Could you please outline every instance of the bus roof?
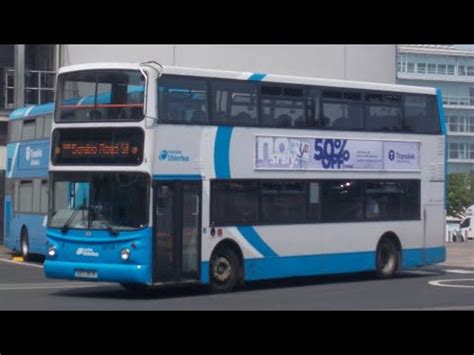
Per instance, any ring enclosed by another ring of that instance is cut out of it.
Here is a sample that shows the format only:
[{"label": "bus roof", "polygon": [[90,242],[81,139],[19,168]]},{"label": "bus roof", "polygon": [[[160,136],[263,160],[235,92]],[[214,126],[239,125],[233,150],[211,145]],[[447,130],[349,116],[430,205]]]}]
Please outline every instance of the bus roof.
[{"label": "bus roof", "polygon": [[41,115],[52,114],[54,110],[54,103],[48,103],[46,104],[29,106],[20,108],[15,110],[11,112],[9,116],[9,120],[13,120],[22,118],[38,116]]},{"label": "bus roof", "polygon": [[[436,95],[436,89],[434,88],[393,84],[353,81],[334,79],[326,79],[310,77],[279,75],[266,73],[244,72],[204,69],[163,65],[163,74],[183,75],[207,77],[228,79],[249,80],[269,82],[273,82],[331,87],[339,87],[355,89],[377,90],[397,92],[416,93],[421,94]],[[98,63],[79,64],[60,68],[58,74],[61,74],[74,71],[100,69],[139,70],[141,67],[139,63],[130,63],[102,62]]]}]

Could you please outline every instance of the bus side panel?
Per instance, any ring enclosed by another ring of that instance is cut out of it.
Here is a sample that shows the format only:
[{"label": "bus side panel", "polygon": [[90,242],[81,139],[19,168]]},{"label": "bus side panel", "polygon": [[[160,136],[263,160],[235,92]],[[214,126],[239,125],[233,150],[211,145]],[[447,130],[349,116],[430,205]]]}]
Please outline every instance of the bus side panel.
[{"label": "bus side panel", "polygon": [[11,231],[12,210],[12,206],[11,195],[5,195],[5,203],[4,222],[5,220],[4,227],[4,245],[8,248],[13,250],[15,246],[14,240]]},{"label": "bus side panel", "polygon": [[12,218],[10,223],[11,237],[10,236],[11,244],[10,249],[16,250],[20,250],[20,239],[22,228],[27,228],[30,252],[44,255],[46,250],[46,230],[44,224],[45,215],[25,214],[21,214],[17,213],[14,218]]}]

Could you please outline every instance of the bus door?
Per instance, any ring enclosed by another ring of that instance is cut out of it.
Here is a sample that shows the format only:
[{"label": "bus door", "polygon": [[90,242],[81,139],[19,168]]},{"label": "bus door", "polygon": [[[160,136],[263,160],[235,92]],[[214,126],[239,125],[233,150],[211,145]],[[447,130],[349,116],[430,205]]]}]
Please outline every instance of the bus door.
[{"label": "bus door", "polygon": [[154,184],[154,248],[153,259],[155,283],[191,280],[199,280],[201,235],[201,182],[176,181],[170,182],[160,182]]}]

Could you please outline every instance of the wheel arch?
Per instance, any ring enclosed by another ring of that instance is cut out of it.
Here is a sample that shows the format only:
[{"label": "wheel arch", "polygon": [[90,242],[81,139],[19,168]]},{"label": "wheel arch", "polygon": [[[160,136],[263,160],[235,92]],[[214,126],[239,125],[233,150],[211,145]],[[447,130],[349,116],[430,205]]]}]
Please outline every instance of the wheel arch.
[{"label": "wheel arch", "polygon": [[376,250],[376,254],[378,249],[381,242],[388,239],[394,243],[397,249],[398,254],[397,257],[398,260],[397,271],[401,271],[403,267],[403,260],[402,245],[400,239],[396,233],[392,231],[387,231],[381,235],[377,243]]},{"label": "wheel arch", "polygon": [[245,274],[244,261],[243,253],[238,243],[231,239],[227,238],[221,241],[216,245],[212,251],[210,257],[211,261],[213,257],[216,252],[222,249],[230,249],[234,251],[237,255],[239,260],[240,268],[240,273],[239,278],[240,282],[243,282]]}]

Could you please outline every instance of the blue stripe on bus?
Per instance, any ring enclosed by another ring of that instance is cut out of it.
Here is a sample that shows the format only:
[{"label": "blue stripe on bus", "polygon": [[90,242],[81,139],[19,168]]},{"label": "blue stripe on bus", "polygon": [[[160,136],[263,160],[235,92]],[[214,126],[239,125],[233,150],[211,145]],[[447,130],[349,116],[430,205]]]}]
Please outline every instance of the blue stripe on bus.
[{"label": "blue stripe on bus", "polygon": [[265,78],[267,74],[261,73],[253,73],[248,79],[248,80],[257,81],[261,81]]},{"label": "blue stripe on bus", "polygon": [[156,175],[153,175],[154,180],[162,180],[160,181],[169,180],[178,180],[195,181],[199,181],[204,180],[202,176],[198,174],[160,174]]},{"label": "blue stripe on bus", "polygon": [[228,126],[219,126],[217,130],[214,149],[214,160],[215,172],[216,178],[228,179],[231,177],[230,168],[230,144],[233,128],[234,127]]},{"label": "blue stripe on bus", "polygon": [[[270,258],[248,259],[244,259],[244,274],[245,280],[255,280],[279,278],[316,275],[337,274],[356,272],[372,271],[375,270],[375,251],[360,252],[295,256]],[[433,247],[435,248],[417,249],[411,249],[403,250],[403,269],[407,268],[437,263],[445,261],[446,252],[444,247]],[[201,282],[205,284],[209,283],[209,262],[201,262]]]},{"label": "blue stripe on bus", "polygon": [[445,136],[445,154],[444,161],[445,167],[444,172],[445,180],[444,178],[445,184],[445,189],[444,193],[445,197],[445,208],[447,209],[448,200],[447,197],[448,192],[447,188],[448,184],[448,164],[447,160],[448,154],[448,143],[446,119],[442,99],[442,93],[441,89],[437,88],[436,90],[438,110],[439,117],[441,129],[441,133]]},{"label": "blue stripe on bus", "polygon": [[278,254],[276,253],[266,244],[253,227],[249,226],[237,226],[237,228],[243,237],[260,253],[266,258],[269,257],[278,257]]},{"label": "blue stripe on bus", "polygon": [[[215,176],[219,179],[231,179],[230,162],[230,145],[233,129],[233,127],[225,126],[219,126],[217,130],[214,151],[214,156]],[[266,257],[273,257],[278,255],[263,241],[254,228],[250,226],[244,227],[237,227],[239,231],[246,240],[257,250]]]}]

